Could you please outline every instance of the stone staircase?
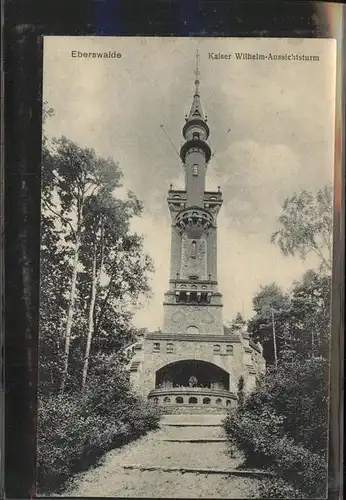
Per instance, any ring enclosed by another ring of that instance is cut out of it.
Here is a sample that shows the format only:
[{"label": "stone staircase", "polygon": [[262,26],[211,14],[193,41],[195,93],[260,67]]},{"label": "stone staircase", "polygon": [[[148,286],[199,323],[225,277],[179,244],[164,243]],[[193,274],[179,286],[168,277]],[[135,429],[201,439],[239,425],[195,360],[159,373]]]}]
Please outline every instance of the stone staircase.
[{"label": "stone staircase", "polygon": [[110,452],[101,466],[87,473],[79,481],[79,486],[68,492],[68,496],[94,496],[170,498],[248,498],[256,495],[256,490],[261,474],[256,471],[245,471],[239,467],[243,459],[236,450],[232,453],[222,427],[223,414],[176,414],[163,416],[159,430],[150,433],[141,439],[119,449]]},{"label": "stone staircase", "polygon": [[197,415],[185,414],[183,415],[164,415],[161,421],[161,427],[160,440],[167,442],[188,443],[225,442],[227,441],[222,426],[221,426],[224,415],[213,414],[205,415]]}]

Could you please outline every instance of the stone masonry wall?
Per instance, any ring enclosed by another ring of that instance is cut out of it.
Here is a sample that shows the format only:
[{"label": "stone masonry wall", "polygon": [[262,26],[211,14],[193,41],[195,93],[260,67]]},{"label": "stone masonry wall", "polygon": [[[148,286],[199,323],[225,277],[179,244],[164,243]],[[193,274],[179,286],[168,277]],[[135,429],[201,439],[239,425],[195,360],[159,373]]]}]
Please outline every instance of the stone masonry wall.
[{"label": "stone masonry wall", "polygon": [[[143,346],[143,356],[144,362],[140,368],[140,372],[137,376],[142,393],[147,395],[150,391],[155,388],[155,379],[156,371],[165,366],[171,363],[184,360],[196,360],[209,362],[221,368],[229,373],[230,391],[236,393],[239,378],[243,373],[245,369],[243,362],[242,343],[238,343],[214,341],[208,342],[201,342],[196,335],[196,342],[186,341],[176,341],[174,342],[145,340]],[[227,345],[233,345],[232,353],[227,353]],[[215,346],[219,346],[220,350],[217,354],[214,351]],[[159,343],[159,352],[155,352]]]},{"label": "stone masonry wall", "polygon": [[[196,276],[200,279],[203,280],[207,279],[207,248],[206,235],[204,234],[199,238],[195,240],[190,238],[184,233],[182,236],[181,263],[180,277],[183,279],[189,279],[190,276]],[[193,244],[196,246],[195,253],[193,253]]]},{"label": "stone masonry wall", "polygon": [[199,333],[214,334],[223,334],[222,311],[222,306],[209,306],[188,305],[171,304],[173,305],[164,304],[164,321],[163,330],[168,333],[186,333],[188,327],[193,326],[197,326]]}]

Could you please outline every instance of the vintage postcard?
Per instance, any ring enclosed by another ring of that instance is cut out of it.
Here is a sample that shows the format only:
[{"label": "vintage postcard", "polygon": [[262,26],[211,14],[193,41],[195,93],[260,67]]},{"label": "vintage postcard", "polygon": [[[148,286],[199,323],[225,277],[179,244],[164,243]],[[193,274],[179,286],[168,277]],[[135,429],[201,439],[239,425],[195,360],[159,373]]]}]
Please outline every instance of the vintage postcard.
[{"label": "vintage postcard", "polygon": [[103,37],[49,37],[44,37],[42,193],[41,216],[40,353],[37,494],[82,497],[229,498],[327,498],[328,392],[330,353],[336,42],[331,39]]}]

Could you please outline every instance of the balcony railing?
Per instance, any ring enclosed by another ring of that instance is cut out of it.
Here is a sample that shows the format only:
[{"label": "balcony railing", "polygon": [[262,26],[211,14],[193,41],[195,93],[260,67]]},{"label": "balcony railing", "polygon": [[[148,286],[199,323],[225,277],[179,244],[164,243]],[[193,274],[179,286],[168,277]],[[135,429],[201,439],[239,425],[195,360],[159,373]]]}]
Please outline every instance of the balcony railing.
[{"label": "balcony railing", "polygon": [[236,405],[237,396],[233,393],[225,389],[190,387],[173,387],[171,388],[160,388],[154,389],[149,393],[148,398],[161,406],[170,407],[187,406],[214,407],[226,409]]}]

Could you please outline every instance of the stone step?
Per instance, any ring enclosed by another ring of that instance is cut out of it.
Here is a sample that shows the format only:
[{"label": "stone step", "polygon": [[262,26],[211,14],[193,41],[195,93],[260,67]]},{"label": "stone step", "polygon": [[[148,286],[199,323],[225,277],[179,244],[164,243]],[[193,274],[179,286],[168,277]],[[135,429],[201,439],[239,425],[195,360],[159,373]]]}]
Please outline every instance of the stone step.
[{"label": "stone step", "polygon": [[255,469],[243,469],[211,468],[189,467],[159,466],[155,466],[135,464],[128,464],[121,467],[126,470],[154,471],[169,472],[191,473],[196,474],[211,474],[228,475],[232,475],[252,477],[265,477],[272,476],[274,473],[270,471]]},{"label": "stone step", "polygon": [[199,427],[197,428],[204,427],[221,427],[220,424],[216,423],[200,423],[202,424],[196,423],[183,422],[179,423],[171,423],[161,422],[159,427]]},{"label": "stone step", "polygon": [[226,437],[224,430],[221,426],[214,425],[212,426],[192,426],[187,424],[187,425],[176,427],[178,426],[161,426],[160,434],[163,438],[179,440],[188,439],[203,439],[222,438]]},{"label": "stone step", "polygon": [[187,443],[216,443],[227,442],[227,438],[212,438],[206,437],[204,438],[163,438],[160,440],[166,442]]},{"label": "stone step", "polygon": [[161,420],[161,424],[166,425],[175,425],[184,426],[188,425],[199,426],[221,426],[226,414],[167,414],[162,416]]}]

